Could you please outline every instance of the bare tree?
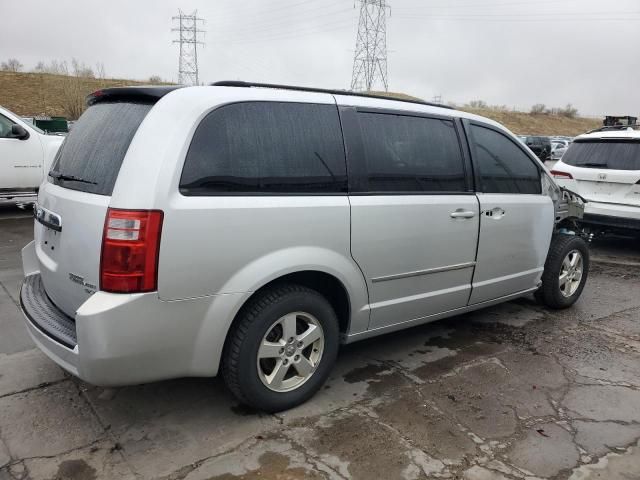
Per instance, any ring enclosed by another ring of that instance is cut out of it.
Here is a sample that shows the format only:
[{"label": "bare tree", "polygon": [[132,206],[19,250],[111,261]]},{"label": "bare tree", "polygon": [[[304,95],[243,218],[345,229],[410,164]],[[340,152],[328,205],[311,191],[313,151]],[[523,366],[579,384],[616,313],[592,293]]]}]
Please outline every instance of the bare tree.
[{"label": "bare tree", "polygon": [[72,63],[73,75],[80,78],[92,78],[90,79],[96,78],[94,72],[92,68],[72,57]]},{"label": "bare tree", "polygon": [[43,61],[39,61],[34,68],[33,71],[37,73],[45,73],[47,69],[46,65]]},{"label": "bare tree", "polygon": [[158,75],[153,75],[149,77],[148,82],[148,83],[153,84],[158,84],[162,83],[162,80],[160,76]]},{"label": "bare tree", "polygon": [[573,118],[577,117],[578,113],[578,111],[570,102],[565,108],[557,109],[559,110],[558,114],[568,118]]},{"label": "bare tree", "polygon": [[[63,75],[62,82],[62,94],[61,99],[63,108],[67,117],[73,120],[77,119],[83,113],[85,106],[84,102],[85,90],[83,87],[83,79],[88,72],[86,67],[75,59],[72,59],[72,67],[70,70],[66,61],[56,62],[55,69],[57,74]],[[93,72],[91,72],[92,77],[93,79]]]},{"label": "bare tree", "polygon": [[0,65],[0,70],[11,72],[19,72],[23,69],[23,65],[19,60],[14,58],[9,58],[6,62],[2,62]]},{"label": "bare tree", "polygon": [[485,101],[481,100],[471,100],[466,106],[467,108],[474,109],[488,109],[488,105]]},{"label": "bare tree", "polygon": [[548,113],[548,111],[545,104],[536,104],[532,106],[530,113],[533,114],[544,114]]},{"label": "bare tree", "polygon": [[104,63],[100,62],[99,61],[96,65],[96,78],[104,80],[106,77]]}]

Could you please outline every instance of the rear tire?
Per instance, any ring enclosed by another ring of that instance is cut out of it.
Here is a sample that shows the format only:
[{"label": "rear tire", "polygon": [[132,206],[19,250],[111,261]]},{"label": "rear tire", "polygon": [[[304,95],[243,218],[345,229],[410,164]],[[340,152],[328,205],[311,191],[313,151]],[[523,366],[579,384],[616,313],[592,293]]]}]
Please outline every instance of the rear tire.
[{"label": "rear tire", "polygon": [[542,277],[542,285],[535,293],[536,301],[554,309],[562,309],[570,307],[579,299],[587,280],[589,269],[589,251],[587,243],[581,237],[561,234],[553,236]]},{"label": "rear tire", "polygon": [[330,303],[317,291],[295,284],[283,284],[268,289],[254,297],[241,311],[228,336],[223,354],[222,373],[228,387],[241,403],[256,409],[268,412],[276,412],[289,409],[303,403],[313,396],[325,382],[331,371],[337,357],[339,341],[339,330],[337,317]]}]

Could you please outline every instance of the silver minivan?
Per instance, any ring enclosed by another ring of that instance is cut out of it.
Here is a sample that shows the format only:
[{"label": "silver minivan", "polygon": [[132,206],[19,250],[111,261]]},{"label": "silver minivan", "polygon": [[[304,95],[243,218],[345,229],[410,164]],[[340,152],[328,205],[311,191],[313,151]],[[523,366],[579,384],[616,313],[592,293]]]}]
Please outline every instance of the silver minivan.
[{"label": "silver minivan", "polygon": [[126,87],[101,90],[88,97],[89,106],[66,139],[40,189],[35,212],[35,239],[22,250],[25,278],[20,297],[27,327],[36,344],[64,369],[90,383],[111,387],[188,376],[212,377],[221,372],[230,390],[244,403],[266,411],[281,411],[306,401],[323,385],[343,344],[470,311],[533,293],[550,308],[567,308],[580,297],[589,269],[589,251],[574,222],[584,207],[576,196],[559,188],[539,160],[508,131],[491,120],[440,106],[337,91],[231,82],[202,87]]}]

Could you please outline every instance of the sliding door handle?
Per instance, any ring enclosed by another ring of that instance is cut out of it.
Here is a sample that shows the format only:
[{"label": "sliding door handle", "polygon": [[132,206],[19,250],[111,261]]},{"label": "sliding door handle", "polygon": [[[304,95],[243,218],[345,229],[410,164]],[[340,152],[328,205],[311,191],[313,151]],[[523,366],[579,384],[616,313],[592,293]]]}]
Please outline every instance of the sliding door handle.
[{"label": "sliding door handle", "polygon": [[456,209],[456,210],[450,213],[450,217],[456,219],[466,219],[475,217],[476,213],[473,211],[461,209]]}]

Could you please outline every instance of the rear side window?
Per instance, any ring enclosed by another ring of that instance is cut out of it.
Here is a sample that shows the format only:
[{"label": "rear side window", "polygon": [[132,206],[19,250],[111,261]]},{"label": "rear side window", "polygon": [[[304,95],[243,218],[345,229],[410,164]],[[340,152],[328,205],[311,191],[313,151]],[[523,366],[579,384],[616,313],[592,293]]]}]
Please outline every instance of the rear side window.
[{"label": "rear side window", "polygon": [[640,141],[601,141],[593,142],[577,141],[572,143],[562,159],[563,163],[574,166],[588,168],[596,168],[622,170],[640,170]]},{"label": "rear side window", "polygon": [[332,105],[272,102],[248,102],[228,105],[213,111],[206,116],[196,130],[186,158],[180,184],[180,191],[185,195],[203,195],[257,193],[273,194],[284,193],[338,193],[347,191],[346,165],[343,142],[337,107]]},{"label": "rear side window", "polygon": [[513,141],[504,135],[491,129],[475,125],[471,125],[471,130],[474,144],[475,160],[481,182],[481,191],[488,193],[504,193],[541,194],[540,170],[531,158]]},{"label": "rear side window", "polygon": [[123,160],[133,138],[141,123],[152,107],[152,104],[126,103],[98,103],[85,111],[66,138],[54,161],[51,171],[50,181],[65,188],[103,195],[111,195]]},{"label": "rear side window", "polygon": [[367,190],[373,192],[464,192],[466,188],[464,165],[459,142],[454,124],[451,120],[378,113],[358,113],[359,121],[364,144],[366,167]]}]

